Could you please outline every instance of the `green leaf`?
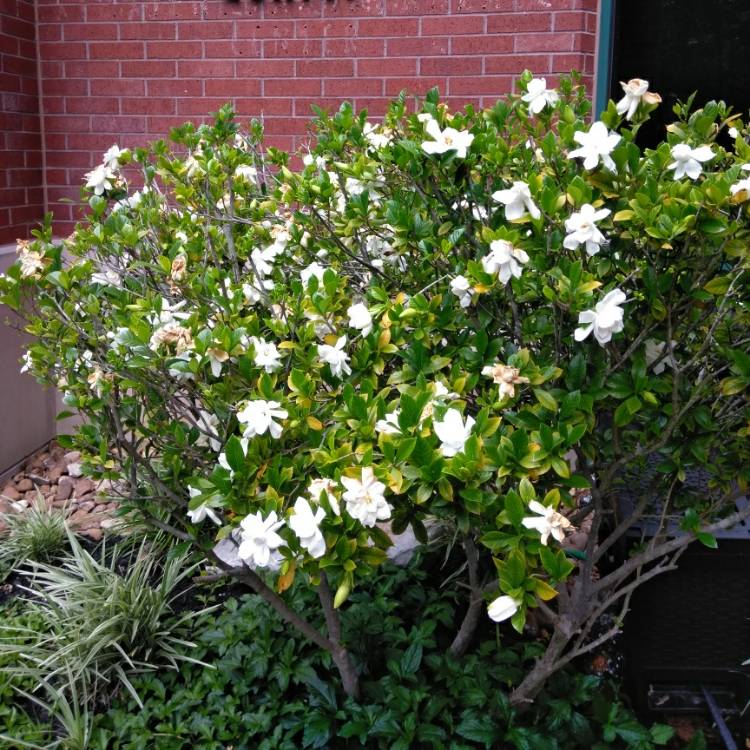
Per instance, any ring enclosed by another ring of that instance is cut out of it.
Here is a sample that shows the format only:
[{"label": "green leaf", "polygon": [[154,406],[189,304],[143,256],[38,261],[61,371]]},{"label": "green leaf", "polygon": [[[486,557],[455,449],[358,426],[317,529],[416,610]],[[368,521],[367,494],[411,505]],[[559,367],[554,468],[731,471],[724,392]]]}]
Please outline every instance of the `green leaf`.
[{"label": "green leaf", "polygon": [[674,729],[670,726],[663,724],[655,724],[650,727],[651,741],[657,745],[665,745],[674,735]]},{"label": "green leaf", "polygon": [[713,549],[718,549],[718,543],[716,539],[712,534],[705,532],[697,532],[696,535],[697,540],[702,544],[707,547]]},{"label": "green leaf", "polygon": [[527,504],[536,498],[536,493],[533,486],[527,477],[523,477],[519,484],[519,491],[521,499]]},{"label": "green leaf", "polygon": [[558,403],[554,397],[549,392],[542,389],[534,388],[533,391],[537,399],[542,406],[548,410],[554,412],[558,412]]},{"label": "green leaf", "polygon": [[401,672],[404,674],[412,674],[417,672],[421,663],[423,651],[423,646],[419,643],[412,643],[405,652],[400,663]]},{"label": "green leaf", "polygon": [[729,288],[730,284],[730,279],[726,276],[720,276],[712,279],[702,287],[703,289],[714,296],[720,296],[725,294]]},{"label": "green leaf", "polygon": [[245,464],[245,455],[240,440],[237,436],[233,435],[226,443],[225,450],[228,465],[236,472],[240,472]]}]

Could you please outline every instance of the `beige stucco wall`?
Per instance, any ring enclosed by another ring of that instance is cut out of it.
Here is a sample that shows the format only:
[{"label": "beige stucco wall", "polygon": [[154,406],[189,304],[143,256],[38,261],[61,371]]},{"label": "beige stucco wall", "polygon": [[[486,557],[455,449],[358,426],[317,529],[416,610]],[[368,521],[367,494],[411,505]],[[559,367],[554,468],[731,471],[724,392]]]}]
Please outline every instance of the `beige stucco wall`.
[{"label": "beige stucco wall", "polygon": [[[20,327],[21,322],[8,307],[0,305],[0,478],[25,457],[51,439],[56,433],[57,393],[51,389],[44,389],[29,374],[21,374],[19,361],[25,351],[24,343],[29,337],[10,326],[6,325],[6,321]],[[15,260],[15,245],[0,246],[0,274]]]}]

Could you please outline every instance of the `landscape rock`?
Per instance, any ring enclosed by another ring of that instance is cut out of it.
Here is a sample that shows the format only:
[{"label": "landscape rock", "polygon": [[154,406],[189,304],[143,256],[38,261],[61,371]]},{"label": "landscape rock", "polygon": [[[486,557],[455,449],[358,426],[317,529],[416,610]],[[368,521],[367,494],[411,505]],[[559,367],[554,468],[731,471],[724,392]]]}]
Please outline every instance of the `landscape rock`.
[{"label": "landscape rock", "polygon": [[30,478],[26,477],[20,480],[16,483],[16,487],[19,492],[26,492],[34,489],[34,483]]},{"label": "landscape rock", "polygon": [[69,476],[77,478],[82,476],[82,471],[80,463],[67,463],[67,469]]},{"label": "landscape rock", "polygon": [[79,498],[94,491],[95,487],[94,483],[89,479],[84,477],[76,480],[74,484],[74,494]]},{"label": "landscape rock", "polygon": [[2,490],[1,494],[6,498],[11,501],[16,501],[21,499],[22,495],[17,489],[14,484],[8,483]]},{"label": "landscape rock", "polygon": [[58,484],[55,496],[55,501],[65,501],[69,499],[73,493],[74,485],[73,481],[67,477],[61,477],[60,481]]}]

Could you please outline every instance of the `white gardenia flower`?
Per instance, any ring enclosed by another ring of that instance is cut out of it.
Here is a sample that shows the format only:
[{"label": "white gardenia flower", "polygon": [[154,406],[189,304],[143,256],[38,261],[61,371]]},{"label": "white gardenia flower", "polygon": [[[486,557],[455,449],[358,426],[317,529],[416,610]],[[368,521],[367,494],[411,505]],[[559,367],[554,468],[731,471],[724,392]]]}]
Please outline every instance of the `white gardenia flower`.
[{"label": "white gardenia flower", "polygon": [[199,430],[199,436],[195,443],[195,447],[204,447],[208,446],[214,451],[218,452],[221,447],[221,441],[218,434],[219,422],[218,417],[214,414],[205,410],[200,409],[198,413],[198,417],[197,421]]},{"label": "white gardenia flower", "polygon": [[[664,354],[667,342],[654,339],[647,339],[645,343],[645,355],[647,366],[653,366],[653,371],[656,375],[663,373],[667,366],[674,369],[678,365],[673,353]],[[677,341],[672,341],[672,352],[677,344]]]},{"label": "white gardenia flower", "polygon": [[25,249],[19,254],[20,270],[20,274],[22,278],[36,278],[39,272],[45,269],[44,263],[42,255],[37,251]]},{"label": "white gardenia flower", "polygon": [[315,260],[300,272],[300,278],[304,287],[306,288],[309,280],[314,276],[322,283],[324,274],[326,269],[318,263]]},{"label": "white gardenia flower", "polygon": [[33,364],[31,353],[30,351],[26,351],[22,358],[23,365],[20,369],[21,374],[29,372]]},{"label": "white gardenia flower", "polygon": [[116,170],[120,168],[119,160],[129,154],[128,149],[120,149],[118,145],[114,144],[103,154],[103,163],[104,167],[110,170]]},{"label": "white gardenia flower", "polygon": [[587,256],[595,256],[600,250],[601,244],[607,242],[606,238],[597,227],[595,222],[607,217],[612,212],[605,208],[597,210],[590,204],[584,204],[579,211],[572,214],[565,222],[565,228],[568,233],[563,242],[564,247],[572,250],[584,243]]},{"label": "white gardenia flower", "polygon": [[452,294],[458,297],[460,305],[463,309],[469,307],[472,301],[473,289],[468,280],[463,275],[459,275],[452,280],[450,284],[450,289]]},{"label": "white gardenia flower", "polygon": [[[738,201],[746,201],[750,196],[750,177],[741,180],[734,184],[730,188],[730,192],[733,198],[737,198]],[[750,171],[750,164],[745,164],[740,168],[745,171]]]},{"label": "white gardenia flower", "polygon": [[519,602],[515,599],[506,595],[502,595],[493,600],[488,606],[488,615],[494,622],[500,622],[511,618],[517,611],[519,607]]},{"label": "white gardenia flower", "polygon": [[376,421],[375,430],[380,433],[389,435],[400,434],[401,430],[399,423],[400,410],[397,409],[393,412],[386,414],[384,418]]},{"label": "white gardenia flower", "polygon": [[553,106],[558,102],[559,98],[557,92],[553,89],[546,89],[546,78],[534,78],[527,83],[527,93],[522,96],[522,100],[528,104],[529,113],[535,115],[539,113],[547,106]]},{"label": "white gardenia flower", "polygon": [[265,520],[259,510],[254,514],[246,516],[241,523],[241,541],[238,551],[238,556],[253,566],[264,568],[269,566],[273,552],[285,542],[276,532],[284,525],[284,520],[278,520],[276,512],[272,511]]},{"label": "white gardenia flower", "polygon": [[497,191],[492,194],[493,200],[505,205],[505,213],[507,221],[512,221],[522,218],[527,211],[533,219],[539,219],[542,214],[533,200],[527,183],[520,181],[514,181],[511,188]]},{"label": "white gardenia flower", "polygon": [[103,164],[98,166],[93,170],[85,174],[86,183],[86,187],[94,189],[95,195],[100,196],[106,191],[111,190],[116,179],[116,176],[110,168]]},{"label": "white gardenia flower", "polygon": [[361,474],[361,480],[342,476],[341,481],[346,490],[343,495],[347,512],[355,519],[359,521],[366,527],[373,527],[378,520],[386,520],[391,517],[391,508],[384,496],[386,486],[375,477],[372,467],[362,467]]},{"label": "white gardenia flower", "polygon": [[649,82],[646,80],[635,78],[626,82],[620,82],[625,95],[616,105],[617,114],[624,115],[627,120],[632,120],[642,100],[647,104],[656,104],[661,102],[661,98],[659,94],[648,91]]},{"label": "white gardenia flower", "polygon": [[668,165],[667,169],[674,169],[674,179],[680,179],[686,175],[693,180],[697,179],[702,172],[702,168],[701,163],[712,160],[715,156],[709,145],[704,145],[693,149],[688,144],[678,144],[671,149],[671,155],[674,161]]},{"label": "white gardenia flower", "polygon": [[529,509],[539,515],[522,518],[522,524],[527,528],[534,529],[540,532],[541,536],[540,540],[543,545],[547,545],[550,534],[559,542],[564,541],[565,535],[565,529],[573,528],[571,522],[565,517],[550,507],[543,505],[535,500],[529,502]]},{"label": "white gardenia flower", "polygon": [[285,420],[288,416],[288,412],[282,408],[280,403],[276,401],[268,401],[260,399],[248,401],[243,409],[237,412],[237,420],[244,426],[243,437],[250,438],[261,435],[268,431],[273,439],[277,439],[281,436],[283,427],[275,420]]},{"label": "white gardenia flower", "polygon": [[[213,523],[219,525],[223,524],[220,518],[208,504],[204,502],[196,508],[192,510],[188,509],[187,514],[191,523],[196,524],[201,523],[207,516],[211,519]],[[189,492],[191,498],[195,497],[201,494],[201,490],[196,488],[190,487]]]},{"label": "white gardenia flower", "polygon": [[422,142],[421,146],[424,151],[429,154],[440,154],[450,151],[456,151],[456,158],[465,158],[467,154],[467,150],[474,139],[474,135],[466,131],[459,131],[451,127],[441,130],[436,120],[430,118],[426,123],[425,127],[426,133],[434,140]]},{"label": "white gardenia flower", "polygon": [[578,130],[574,134],[574,140],[581,146],[569,153],[569,158],[584,158],[583,167],[588,170],[595,169],[601,160],[604,167],[612,172],[616,172],[616,166],[610,154],[621,140],[621,135],[608,131],[607,127],[602,121],[598,121],[593,124],[588,132]]},{"label": "white gardenia flower", "polygon": [[475,421],[471,416],[467,416],[465,424],[461,414],[457,409],[451,408],[446,411],[442,421],[433,420],[433,430],[441,442],[441,451],[445,457],[451,457],[463,452],[466,440],[470,437]]},{"label": "white gardenia flower", "polygon": [[329,365],[331,373],[334,377],[341,378],[345,375],[351,374],[351,369],[348,364],[348,356],[344,348],[346,344],[347,340],[346,336],[342,336],[337,341],[335,346],[325,345],[318,345],[318,354],[321,360]]},{"label": "white gardenia flower", "polygon": [[215,378],[219,378],[222,371],[223,364],[229,360],[230,356],[226,351],[216,348],[207,348],[206,354],[210,363],[212,373]]},{"label": "white gardenia flower", "polygon": [[324,170],[326,166],[326,161],[325,157],[321,156],[313,156],[313,154],[307,153],[303,158],[303,164],[306,166],[311,166],[313,163],[320,170]]},{"label": "white gardenia flower", "polygon": [[188,303],[184,300],[171,304],[166,298],[162,298],[159,316],[151,315],[151,323],[157,322],[164,325],[187,319],[190,317],[190,313],[179,311]]},{"label": "white gardenia flower", "polygon": [[574,337],[576,341],[581,341],[587,338],[593,330],[597,343],[603,346],[611,340],[612,335],[623,330],[624,326],[623,320],[624,310],[619,306],[627,301],[625,293],[617,288],[604,295],[606,296],[596,305],[594,310],[587,310],[579,313],[578,323],[583,325],[575,330]]},{"label": "white gardenia flower", "polygon": [[295,513],[288,519],[288,524],[298,538],[301,546],[314,558],[320,558],[325,554],[326,548],[325,540],[319,526],[325,516],[324,508],[318,507],[314,513],[307,498],[298,497],[293,507]]},{"label": "white gardenia flower", "polygon": [[347,311],[349,318],[349,326],[362,331],[363,336],[369,335],[373,328],[373,324],[372,317],[367,307],[362,303],[358,303],[349,307]]},{"label": "white gardenia flower", "polygon": [[333,480],[326,478],[316,478],[309,483],[307,490],[308,494],[314,503],[319,503],[322,493],[325,492],[332,510],[335,515],[340,516],[340,509],[338,501],[334,493],[338,490],[338,486]]},{"label": "white gardenia flower", "polygon": [[486,366],[481,370],[482,374],[493,378],[493,382],[499,385],[499,394],[502,399],[506,397],[513,398],[515,395],[515,386],[521,384],[530,383],[529,378],[520,375],[520,369],[498,362],[491,366]]},{"label": "white gardenia flower", "polygon": [[374,148],[378,149],[383,148],[389,145],[392,139],[392,135],[381,129],[381,126],[375,125],[369,122],[366,122],[363,129],[363,135],[370,145]]},{"label": "white gardenia flower", "polygon": [[235,169],[234,176],[235,180],[253,183],[257,180],[257,170],[254,166],[248,165],[240,165]]},{"label": "white gardenia flower", "polygon": [[252,342],[255,354],[254,359],[256,366],[264,368],[267,373],[272,373],[282,367],[281,359],[281,354],[273,342],[269,342],[257,337],[251,337]]},{"label": "white gardenia flower", "polygon": [[91,283],[98,284],[105,286],[111,286],[117,288],[121,288],[122,284],[121,276],[116,271],[110,270],[101,271],[93,273],[91,277]]},{"label": "white gardenia flower", "polygon": [[486,273],[497,274],[501,283],[506,284],[510,281],[511,277],[520,278],[523,264],[528,263],[529,257],[525,251],[514,247],[510,242],[503,240],[495,240],[490,243],[490,253],[481,259],[482,265]]}]

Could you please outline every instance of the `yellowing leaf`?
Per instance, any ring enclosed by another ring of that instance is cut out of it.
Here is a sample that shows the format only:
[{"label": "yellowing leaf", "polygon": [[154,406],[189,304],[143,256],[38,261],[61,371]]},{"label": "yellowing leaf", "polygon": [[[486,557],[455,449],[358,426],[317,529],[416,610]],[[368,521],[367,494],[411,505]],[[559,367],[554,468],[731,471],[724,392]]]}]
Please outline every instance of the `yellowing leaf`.
[{"label": "yellowing leaf", "polygon": [[389,344],[391,339],[391,333],[390,328],[385,328],[387,329],[382,330],[378,338],[378,349],[382,348]]},{"label": "yellowing leaf", "polygon": [[626,209],[625,210],[621,210],[615,213],[613,217],[614,222],[626,221],[632,219],[634,215],[634,211]]},{"label": "yellowing leaf", "polygon": [[312,415],[308,415],[306,418],[307,425],[313,430],[320,431],[324,428],[322,422]]},{"label": "yellowing leaf", "polygon": [[295,577],[296,569],[294,561],[292,561],[288,571],[279,577],[277,584],[277,592],[282,593],[291,587]]},{"label": "yellowing leaf", "polygon": [[557,596],[558,592],[545,581],[538,579],[534,579],[534,591],[537,596],[544,601],[548,601]]}]

